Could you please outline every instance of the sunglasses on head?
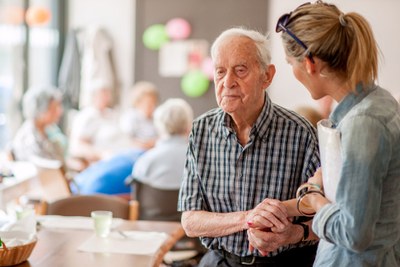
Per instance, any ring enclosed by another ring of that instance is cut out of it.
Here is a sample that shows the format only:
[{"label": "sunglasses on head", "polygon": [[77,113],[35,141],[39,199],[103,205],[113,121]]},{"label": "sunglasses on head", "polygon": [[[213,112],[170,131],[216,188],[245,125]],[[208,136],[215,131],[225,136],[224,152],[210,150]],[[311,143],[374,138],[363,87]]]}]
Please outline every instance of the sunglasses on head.
[{"label": "sunglasses on head", "polygon": [[[312,54],[309,50],[308,52],[308,48],[296,35],[287,28],[287,24],[289,23],[292,12],[282,15],[279,19],[276,25],[276,32],[278,33],[282,31],[286,32],[289,36],[290,36],[301,46],[305,49],[307,53],[307,57],[309,58],[312,63],[314,63],[313,56],[312,58]],[[306,3],[302,5],[297,8],[307,5],[311,3]]]}]

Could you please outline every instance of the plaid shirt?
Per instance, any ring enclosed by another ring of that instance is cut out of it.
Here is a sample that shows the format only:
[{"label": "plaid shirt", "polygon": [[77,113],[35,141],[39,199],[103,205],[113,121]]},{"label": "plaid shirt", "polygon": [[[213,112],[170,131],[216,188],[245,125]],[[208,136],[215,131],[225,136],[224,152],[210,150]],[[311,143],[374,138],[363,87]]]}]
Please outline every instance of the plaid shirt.
[{"label": "plaid shirt", "polygon": [[[272,103],[270,99],[266,96],[266,104],[251,130],[249,142],[243,148],[238,141],[232,126],[232,120],[230,116],[218,108],[204,114],[194,121],[190,137],[184,174],[178,205],[178,211],[199,210],[205,210],[222,213],[251,210],[265,198],[284,200],[295,198],[296,191],[299,186],[312,176],[319,165],[319,158],[317,138],[315,130],[307,121],[296,114]],[[252,254],[248,250],[249,243],[247,239],[246,230],[226,236],[213,238],[201,237],[203,244],[210,249],[222,249],[239,256],[247,256]],[[279,249],[274,255],[295,245],[290,245]],[[207,198],[203,198],[199,183],[200,181]],[[259,252],[254,252],[257,257]]]}]

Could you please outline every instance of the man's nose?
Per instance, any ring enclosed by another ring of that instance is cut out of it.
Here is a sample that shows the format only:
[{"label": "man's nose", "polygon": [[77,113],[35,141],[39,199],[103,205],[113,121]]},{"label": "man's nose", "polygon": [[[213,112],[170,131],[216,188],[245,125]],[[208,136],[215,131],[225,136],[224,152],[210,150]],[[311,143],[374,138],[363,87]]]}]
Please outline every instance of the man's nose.
[{"label": "man's nose", "polygon": [[237,85],[236,81],[236,77],[232,71],[228,71],[225,76],[224,79],[224,87],[228,88],[232,88],[236,86]]}]

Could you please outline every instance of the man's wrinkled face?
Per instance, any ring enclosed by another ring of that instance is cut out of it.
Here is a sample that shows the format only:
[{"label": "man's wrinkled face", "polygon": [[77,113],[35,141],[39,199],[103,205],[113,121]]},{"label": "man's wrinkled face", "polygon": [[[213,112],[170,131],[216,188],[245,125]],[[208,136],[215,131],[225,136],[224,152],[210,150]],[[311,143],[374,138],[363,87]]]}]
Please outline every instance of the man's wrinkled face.
[{"label": "man's wrinkled face", "polygon": [[261,69],[258,60],[256,47],[251,39],[245,37],[231,37],[222,42],[214,59],[215,69],[214,77],[217,103],[224,111],[230,114],[239,112],[243,112],[254,105],[264,101],[264,94],[266,75]]}]

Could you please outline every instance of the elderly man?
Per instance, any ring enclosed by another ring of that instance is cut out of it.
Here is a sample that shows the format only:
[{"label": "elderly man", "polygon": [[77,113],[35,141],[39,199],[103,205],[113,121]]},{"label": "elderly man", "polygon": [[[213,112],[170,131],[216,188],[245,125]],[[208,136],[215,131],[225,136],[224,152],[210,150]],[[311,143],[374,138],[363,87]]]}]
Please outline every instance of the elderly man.
[{"label": "elderly man", "polygon": [[[259,266],[311,266],[315,253],[314,242],[309,242],[308,230],[309,222],[303,224],[291,223],[287,216],[287,211],[280,201],[295,198],[296,188],[313,175],[319,164],[318,144],[314,128],[306,121],[294,113],[272,103],[265,90],[271,83],[275,73],[275,67],[270,62],[270,53],[267,38],[258,32],[239,28],[233,28],[225,31],[216,39],[211,49],[211,53],[215,66],[215,80],[216,99],[219,107],[204,114],[194,121],[189,143],[183,182],[181,188],[178,209],[183,212],[182,223],[187,235],[201,237],[202,243],[210,250],[202,259],[200,266],[240,266],[244,265]],[[265,229],[263,240],[267,239],[270,244],[268,251],[258,251],[249,246],[247,231],[257,216],[264,218],[276,218],[263,224],[272,228]]]}]

